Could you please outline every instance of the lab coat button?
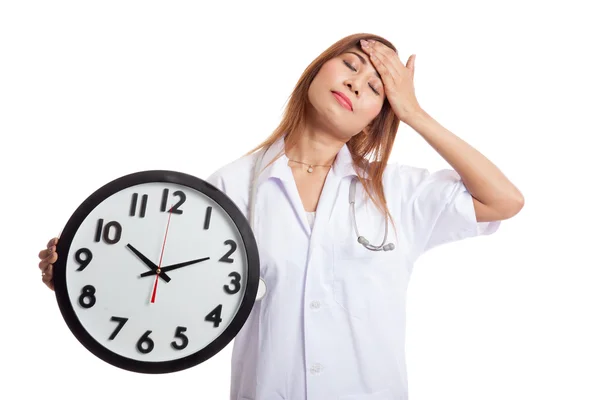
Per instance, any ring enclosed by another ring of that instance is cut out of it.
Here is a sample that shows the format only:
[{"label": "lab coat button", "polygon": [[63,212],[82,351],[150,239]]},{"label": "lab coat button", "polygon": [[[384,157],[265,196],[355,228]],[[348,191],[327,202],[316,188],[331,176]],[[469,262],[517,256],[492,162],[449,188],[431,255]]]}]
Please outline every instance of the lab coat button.
[{"label": "lab coat button", "polygon": [[313,364],[310,369],[310,373],[313,375],[317,375],[321,373],[323,369],[323,367],[321,364],[315,363],[317,364]]},{"label": "lab coat button", "polygon": [[312,301],[310,305],[311,309],[315,309],[315,310],[320,308],[320,302],[318,301]]}]

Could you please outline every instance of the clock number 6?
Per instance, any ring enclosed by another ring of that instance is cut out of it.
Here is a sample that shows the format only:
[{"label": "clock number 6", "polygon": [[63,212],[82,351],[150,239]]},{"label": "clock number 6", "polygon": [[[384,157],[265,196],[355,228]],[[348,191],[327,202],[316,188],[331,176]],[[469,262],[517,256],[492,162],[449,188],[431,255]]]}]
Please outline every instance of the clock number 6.
[{"label": "clock number 6", "polygon": [[150,353],[154,348],[154,343],[152,339],[148,336],[153,332],[149,330],[142,335],[138,341],[136,346],[138,350],[139,351],[144,354]]}]

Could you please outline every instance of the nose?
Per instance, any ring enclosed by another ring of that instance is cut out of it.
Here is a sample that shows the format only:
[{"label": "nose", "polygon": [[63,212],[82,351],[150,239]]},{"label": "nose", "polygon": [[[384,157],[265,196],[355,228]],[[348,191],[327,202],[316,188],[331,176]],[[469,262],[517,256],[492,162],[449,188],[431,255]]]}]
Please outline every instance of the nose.
[{"label": "nose", "polygon": [[358,85],[354,84],[354,90],[352,83],[348,82],[347,84],[346,82],[346,86],[358,96],[359,95],[359,91],[357,89]]}]

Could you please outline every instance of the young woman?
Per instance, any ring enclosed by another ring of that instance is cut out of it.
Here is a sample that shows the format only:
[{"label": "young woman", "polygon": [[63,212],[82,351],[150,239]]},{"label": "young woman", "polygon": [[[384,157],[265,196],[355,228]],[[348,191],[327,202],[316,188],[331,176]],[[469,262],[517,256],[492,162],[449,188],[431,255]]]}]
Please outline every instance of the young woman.
[{"label": "young woman", "polygon": [[[431,118],[417,103],[413,82],[416,61],[413,54],[404,66],[391,42],[372,34],[356,34],[342,39],[325,51],[305,70],[293,92],[281,124],[262,144],[242,157],[218,169],[207,180],[229,196],[249,218],[258,244],[261,262],[261,276],[267,287],[265,296],[256,303],[244,327],[235,338],[232,363],[231,399],[264,400],[330,400],[394,400],[408,398],[404,345],[406,292],[414,261],[427,250],[441,244],[495,232],[501,221],[518,214],[524,203],[522,194],[487,158]],[[387,162],[401,121],[419,133],[454,168],[431,173],[425,169]],[[43,282],[53,290],[52,267],[58,256],[55,251],[58,238],[53,238],[39,254]]]}]

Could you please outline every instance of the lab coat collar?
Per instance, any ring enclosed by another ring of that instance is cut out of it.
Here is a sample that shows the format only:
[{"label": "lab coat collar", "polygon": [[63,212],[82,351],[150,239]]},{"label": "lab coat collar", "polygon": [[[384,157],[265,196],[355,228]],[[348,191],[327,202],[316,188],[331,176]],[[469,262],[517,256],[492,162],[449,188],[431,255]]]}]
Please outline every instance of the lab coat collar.
[{"label": "lab coat collar", "polygon": [[[288,164],[289,159],[284,152],[284,138],[280,137],[267,151],[259,167],[260,174],[257,180],[257,186],[270,178],[277,178],[283,181],[293,181],[293,176],[290,168]],[[357,173],[352,163],[352,157],[347,144],[344,144],[338,153],[336,158],[332,167],[332,172],[336,177],[341,178],[348,176],[355,176]],[[265,167],[273,158],[281,155],[279,158],[266,168]],[[259,161],[262,154],[262,150],[257,154]]]}]

